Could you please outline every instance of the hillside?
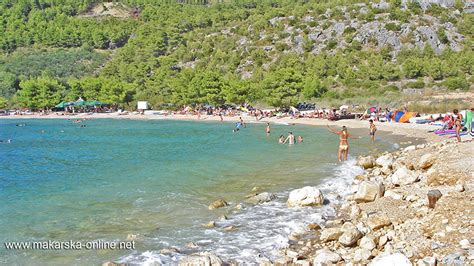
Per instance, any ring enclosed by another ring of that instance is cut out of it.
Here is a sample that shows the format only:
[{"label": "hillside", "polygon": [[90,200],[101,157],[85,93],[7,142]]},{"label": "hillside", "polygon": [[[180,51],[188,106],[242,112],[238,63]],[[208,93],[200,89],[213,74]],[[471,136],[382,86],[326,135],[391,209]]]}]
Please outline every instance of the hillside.
[{"label": "hillside", "polygon": [[[175,108],[184,104],[216,104],[249,102],[273,106],[288,106],[300,101],[328,101],[353,99],[366,102],[388,102],[403,98],[404,93],[459,91],[472,90],[472,69],[474,65],[472,5],[458,1],[395,1],[384,2],[354,1],[249,1],[234,3],[209,3],[201,4],[161,3],[145,0],[129,0],[116,4],[88,0],[76,1],[8,1],[0,5],[0,24],[3,30],[0,34],[0,48],[4,53],[0,60],[0,95],[9,99],[11,105],[39,108],[44,108],[56,104],[47,99],[29,99],[39,88],[36,83],[51,83],[48,87],[57,98],[66,99],[87,95],[99,100],[133,106],[136,100],[148,100],[156,109],[165,106]],[[28,65],[28,54],[22,55],[18,51],[21,47],[33,50],[60,48],[66,51],[81,48],[85,51],[105,48],[112,55],[105,65],[102,57],[90,56],[86,70],[65,75],[49,69],[48,62],[57,66],[56,59],[23,71],[17,68],[5,67],[6,62],[11,65]]]}]

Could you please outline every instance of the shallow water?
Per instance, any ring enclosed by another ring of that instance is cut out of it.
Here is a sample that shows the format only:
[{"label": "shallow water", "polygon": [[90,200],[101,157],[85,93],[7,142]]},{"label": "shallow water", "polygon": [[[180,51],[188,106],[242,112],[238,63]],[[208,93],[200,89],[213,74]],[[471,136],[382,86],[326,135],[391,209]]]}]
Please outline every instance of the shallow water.
[{"label": "shallow water", "polygon": [[[13,251],[0,248],[0,264],[30,264],[35,263],[62,264],[99,264],[105,261],[112,260],[136,264],[173,263],[179,256],[159,255],[160,249],[172,246],[178,247],[184,253],[212,250],[224,258],[249,263],[258,261],[260,257],[274,258],[278,256],[278,248],[288,245],[288,234],[304,229],[306,223],[319,221],[322,217],[332,215],[331,207],[292,209],[284,207],[289,190],[307,185],[319,185],[332,201],[337,200],[331,192],[347,193],[351,178],[361,171],[352,160],[344,164],[336,164],[337,137],[322,127],[272,125],[272,134],[266,137],[264,124],[250,124],[239,132],[232,133],[233,123],[166,121],[162,120],[144,121],[98,119],[85,122],[85,129],[67,120],[0,120],[0,140],[13,139],[11,144],[0,144],[0,196],[4,203],[0,205],[0,241],[45,241],[49,240],[68,241],[126,241],[128,234],[138,235],[134,251],[118,250],[33,251],[29,250]],[[351,156],[373,151],[394,149],[394,139],[387,136],[371,145],[365,131],[352,130],[354,134],[364,135],[364,139],[351,141]],[[278,198],[270,203],[254,206],[243,203],[243,210],[232,209],[256,186],[263,191],[275,192]],[[304,143],[291,146],[277,144],[277,136],[291,131],[306,138]],[[222,197],[231,203],[230,207],[213,211],[207,209],[209,203]],[[211,220],[217,221],[217,228],[206,229],[201,226]],[[184,246],[191,241],[199,245],[199,249],[189,249]],[[228,232],[222,228],[229,225],[237,226],[237,230]],[[226,212],[229,218],[219,222],[218,217]],[[26,123],[25,127],[16,127],[17,123]]]}]

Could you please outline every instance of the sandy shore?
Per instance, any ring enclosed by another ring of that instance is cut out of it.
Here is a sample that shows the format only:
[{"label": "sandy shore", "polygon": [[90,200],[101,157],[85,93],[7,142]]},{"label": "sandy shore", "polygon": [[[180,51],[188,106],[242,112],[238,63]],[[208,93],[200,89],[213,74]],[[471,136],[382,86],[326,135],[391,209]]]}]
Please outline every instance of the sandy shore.
[{"label": "sandy shore", "polygon": [[[0,117],[0,119],[85,119],[120,119],[143,120],[171,120],[194,121],[220,121],[219,116],[215,116],[201,115],[200,119],[195,115],[139,115],[135,114],[121,115],[117,113],[97,113],[94,114],[60,115],[53,114],[47,115],[34,115],[6,116]],[[244,122],[249,123],[266,123],[266,122],[282,124],[297,124],[315,126],[326,126],[341,127],[344,125],[350,128],[359,128],[368,129],[369,125],[367,120],[360,120],[356,119],[335,121],[330,121],[326,119],[308,118],[303,118],[293,119],[288,117],[282,118],[264,118],[257,121],[254,117],[246,116],[242,116]],[[398,135],[430,141],[439,141],[443,139],[435,134],[428,132],[439,128],[439,126],[435,126],[424,124],[375,122],[378,130],[385,131],[395,135]],[[239,116],[230,117],[226,115],[223,122],[235,122],[239,120]]]}]

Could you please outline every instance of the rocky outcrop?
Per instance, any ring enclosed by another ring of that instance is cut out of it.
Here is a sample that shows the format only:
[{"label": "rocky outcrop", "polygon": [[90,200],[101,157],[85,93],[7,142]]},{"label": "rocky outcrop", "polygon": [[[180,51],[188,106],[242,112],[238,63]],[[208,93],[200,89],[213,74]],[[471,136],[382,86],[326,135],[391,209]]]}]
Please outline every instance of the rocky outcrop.
[{"label": "rocky outcrop", "polygon": [[324,199],[323,195],[321,191],[315,187],[313,187],[307,186],[300,189],[297,189],[290,192],[287,204],[290,207],[317,206],[323,204],[324,200]]}]

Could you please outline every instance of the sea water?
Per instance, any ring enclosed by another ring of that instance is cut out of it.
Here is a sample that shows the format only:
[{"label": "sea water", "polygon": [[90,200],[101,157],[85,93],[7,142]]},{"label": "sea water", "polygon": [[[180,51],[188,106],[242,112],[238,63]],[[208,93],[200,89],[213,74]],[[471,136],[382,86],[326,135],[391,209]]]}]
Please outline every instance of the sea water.
[{"label": "sea water", "polygon": [[[319,186],[330,201],[338,201],[341,196],[350,192],[351,178],[362,171],[355,163],[354,156],[393,148],[393,139],[383,138],[372,144],[364,131],[350,130],[354,134],[364,136],[361,140],[351,140],[350,160],[344,164],[337,163],[338,136],[331,133],[325,128],[294,125],[272,125],[271,135],[265,134],[265,124],[251,123],[234,134],[232,123],[153,120],[142,121],[103,119],[90,120],[78,124],[66,119],[46,119],[42,120],[0,120],[0,140],[12,139],[11,143],[0,143],[0,242],[0,264],[66,264],[84,265],[115,261],[134,264],[176,263],[181,255],[201,251],[212,251],[224,259],[253,264],[263,258],[274,259],[281,255],[278,250],[289,245],[288,234],[303,232],[309,222],[319,222],[335,214],[329,204],[319,208],[287,208],[285,203],[290,190],[307,186]],[[64,250],[6,250],[4,244],[8,242],[74,241],[85,243],[92,241],[114,242],[128,240],[135,241],[134,249]],[[270,202],[255,206],[245,203],[245,197],[255,188],[276,194],[277,198]],[[304,137],[304,142],[290,146],[277,144],[279,134],[287,135],[289,131]],[[211,211],[207,208],[212,201],[223,198],[230,203],[228,207]],[[177,247],[181,254],[161,254],[160,249]],[[216,221],[216,228],[202,227],[210,221]],[[197,248],[186,247],[189,242],[196,243]],[[224,230],[228,226],[235,226],[233,231]],[[218,219],[225,213],[227,220]]]}]

